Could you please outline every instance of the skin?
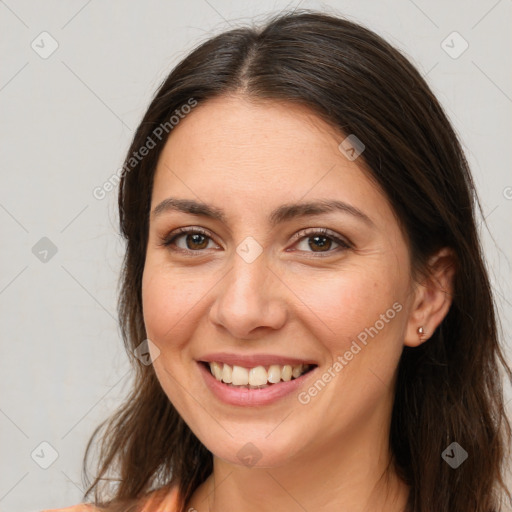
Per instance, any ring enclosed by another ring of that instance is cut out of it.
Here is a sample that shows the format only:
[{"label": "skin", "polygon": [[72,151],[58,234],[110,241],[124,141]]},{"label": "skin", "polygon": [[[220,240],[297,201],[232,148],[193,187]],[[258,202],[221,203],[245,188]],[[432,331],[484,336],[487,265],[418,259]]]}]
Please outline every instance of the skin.
[{"label": "skin", "polygon": [[[144,319],[148,337],[160,351],[153,350],[154,368],[164,391],[194,433],[214,455],[214,472],[197,490],[187,506],[200,511],[369,511],[403,511],[409,490],[390,465],[388,438],[397,366],[404,345],[416,346],[427,340],[449,310],[453,268],[450,251],[444,249],[432,257],[433,275],[419,283],[412,279],[408,245],[386,196],[371,182],[360,158],[350,162],[337,147],[345,137],[304,107],[279,102],[256,102],[240,95],[220,97],[199,105],[173,129],[157,164],[150,211],[168,196],[200,200],[225,210],[227,222],[175,211],[150,216],[149,235],[142,286]],[[300,403],[295,392],[272,405],[245,407],[222,404],[207,388],[195,362],[208,352],[223,351],[244,354],[281,354],[316,360],[319,378],[347,351],[358,334],[371,326],[397,302],[403,307],[308,404]],[[372,226],[351,215],[337,212],[290,220],[271,229],[268,213],[284,203],[335,198],[361,209],[373,222]],[[334,241],[323,250],[309,235],[295,240],[291,237],[304,228],[327,228],[351,242],[351,248],[340,249]],[[190,249],[191,255],[161,245],[164,237],[177,228],[187,226],[203,227],[211,238],[195,240],[185,234],[175,241],[174,248]],[[237,246],[249,235],[258,242],[264,252],[250,264],[236,253]],[[243,466],[236,453],[250,441],[258,448],[261,457],[253,467]],[[427,335],[420,337],[416,329],[422,325]]]}]

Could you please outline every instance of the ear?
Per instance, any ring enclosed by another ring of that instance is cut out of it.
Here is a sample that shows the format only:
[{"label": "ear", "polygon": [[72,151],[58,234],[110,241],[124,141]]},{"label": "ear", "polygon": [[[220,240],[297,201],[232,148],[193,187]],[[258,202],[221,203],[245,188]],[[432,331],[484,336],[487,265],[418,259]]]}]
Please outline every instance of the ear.
[{"label": "ear", "polygon": [[[418,284],[414,292],[414,296],[405,333],[404,344],[411,347],[418,346],[430,338],[447,314],[452,303],[456,256],[450,248],[443,248],[430,258],[427,265],[427,276],[424,281]],[[423,328],[424,334],[418,333],[419,327]]]}]

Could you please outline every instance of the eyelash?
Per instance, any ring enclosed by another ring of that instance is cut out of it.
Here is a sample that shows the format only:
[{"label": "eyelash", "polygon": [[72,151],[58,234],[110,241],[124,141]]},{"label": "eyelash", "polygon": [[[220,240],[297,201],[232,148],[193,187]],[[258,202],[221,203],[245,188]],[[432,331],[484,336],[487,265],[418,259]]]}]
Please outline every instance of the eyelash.
[{"label": "eyelash", "polygon": [[[332,240],[336,243],[340,245],[340,247],[324,252],[312,252],[314,258],[319,257],[326,257],[339,252],[352,248],[352,245],[347,241],[339,237],[333,232],[325,228],[310,228],[302,230],[295,235],[294,235],[293,239],[299,242],[304,238],[311,238],[316,235],[318,235]],[[159,245],[167,247],[172,251],[186,253],[192,255],[191,253],[198,253],[199,256],[206,249],[196,250],[189,250],[175,247],[171,247],[177,238],[187,234],[200,234],[212,240],[213,240],[209,233],[204,229],[196,227],[191,227],[189,228],[179,228],[173,231],[164,237]],[[310,252],[308,251],[299,251],[302,252]]]}]

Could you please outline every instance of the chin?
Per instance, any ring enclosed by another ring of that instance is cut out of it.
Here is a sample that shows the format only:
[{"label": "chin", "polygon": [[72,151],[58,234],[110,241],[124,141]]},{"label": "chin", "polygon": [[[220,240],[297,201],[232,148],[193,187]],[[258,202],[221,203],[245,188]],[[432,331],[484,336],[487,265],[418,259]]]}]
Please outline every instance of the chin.
[{"label": "chin", "polygon": [[282,442],[282,432],[280,436],[276,436],[275,442],[265,438],[266,433],[259,439],[248,440],[246,436],[238,441],[235,439],[231,439],[226,443],[219,445],[217,438],[216,442],[204,444],[214,456],[219,458],[230,464],[242,467],[253,468],[267,468],[278,467],[286,464],[297,451],[290,446],[290,444]]}]

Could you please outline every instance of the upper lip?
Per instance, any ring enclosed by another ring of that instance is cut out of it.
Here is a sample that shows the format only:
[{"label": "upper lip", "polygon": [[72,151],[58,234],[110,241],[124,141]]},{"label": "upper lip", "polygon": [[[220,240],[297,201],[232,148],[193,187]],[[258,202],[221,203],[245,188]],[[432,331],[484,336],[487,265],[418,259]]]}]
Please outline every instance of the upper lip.
[{"label": "upper lip", "polygon": [[204,362],[212,362],[225,363],[231,366],[239,366],[249,368],[260,366],[269,366],[275,364],[296,366],[302,364],[318,365],[317,363],[311,359],[296,358],[287,356],[267,354],[241,355],[223,352],[206,354],[197,360]]}]

